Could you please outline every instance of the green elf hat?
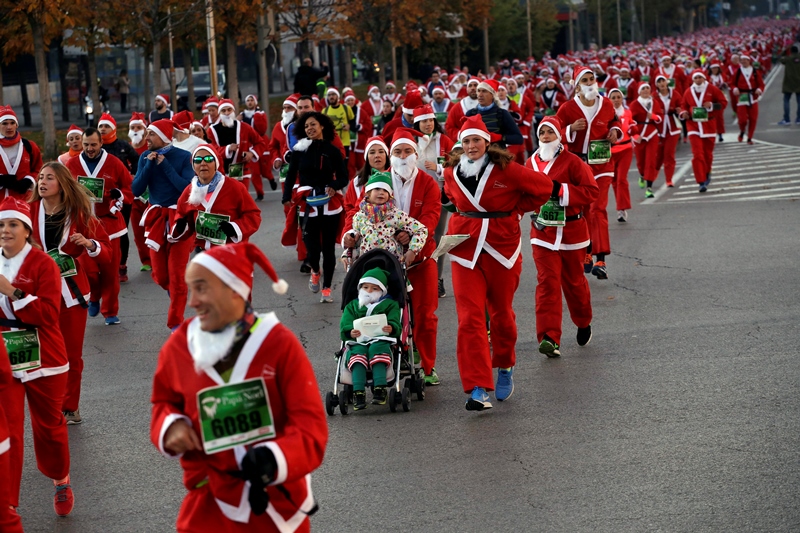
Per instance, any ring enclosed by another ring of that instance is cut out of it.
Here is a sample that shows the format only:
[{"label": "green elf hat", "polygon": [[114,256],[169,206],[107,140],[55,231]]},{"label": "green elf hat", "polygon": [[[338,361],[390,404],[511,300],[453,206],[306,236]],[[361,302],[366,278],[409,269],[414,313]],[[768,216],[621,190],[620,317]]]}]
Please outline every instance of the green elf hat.
[{"label": "green elf hat", "polygon": [[359,281],[359,289],[363,283],[371,283],[377,285],[382,289],[383,295],[387,295],[388,277],[387,272],[379,268],[373,268],[373,269],[366,271]]},{"label": "green elf hat", "polygon": [[384,172],[374,169],[373,168],[371,174],[365,187],[365,194],[374,189],[379,188],[386,190],[393,196],[393,184],[391,176],[389,173]]}]

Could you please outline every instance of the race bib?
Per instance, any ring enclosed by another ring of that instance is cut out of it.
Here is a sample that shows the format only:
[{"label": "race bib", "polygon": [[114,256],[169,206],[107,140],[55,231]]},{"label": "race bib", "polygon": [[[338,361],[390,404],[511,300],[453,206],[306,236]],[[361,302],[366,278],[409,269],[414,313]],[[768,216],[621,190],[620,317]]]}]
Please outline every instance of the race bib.
[{"label": "race bib", "polygon": [[606,88],[604,87],[600,87],[599,86],[598,91],[600,95],[605,95],[606,93]]},{"label": "race bib", "polygon": [[381,115],[376,115],[372,116],[372,122],[373,126],[377,126],[379,123],[382,117]]},{"label": "race bib", "polygon": [[744,93],[739,95],[739,99],[738,100],[739,102],[749,104],[750,102],[750,94],[748,93]]},{"label": "race bib", "polygon": [[227,237],[224,232],[220,229],[220,225],[224,222],[230,222],[230,216],[224,215],[220,215],[203,211],[198,211],[195,223],[195,230],[198,238],[208,241],[215,245],[224,245],[227,241]]},{"label": "race bib", "polygon": [[39,338],[37,329],[25,330],[2,332],[2,336],[10,360],[12,372],[26,371],[37,369],[41,367]]},{"label": "race bib", "polygon": [[675,86],[675,78],[670,78],[666,81],[668,82],[668,87],[670,88],[674,88]]},{"label": "race bib", "polygon": [[595,140],[589,142],[589,148],[587,160],[588,164],[604,164],[611,160],[611,143],[607,140]]},{"label": "race bib", "polygon": [[201,429],[201,436],[205,453],[212,454],[257,441],[274,438],[276,434],[267,391],[263,379],[259,377],[246,380],[240,383],[230,384],[206,388],[197,393],[198,413]]},{"label": "race bib", "polygon": [[556,110],[551,108],[546,108],[544,114],[546,116],[552,116],[556,115]]},{"label": "race bib", "polygon": [[650,76],[644,75],[640,78],[641,81],[646,83],[650,81]]},{"label": "race bib", "polygon": [[708,110],[704,107],[692,107],[692,120],[696,122],[706,122],[708,119]]},{"label": "race bib", "polygon": [[558,200],[551,199],[541,206],[539,213],[536,220],[540,224],[544,226],[551,226],[555,227],[560,226],[564,226],[566,222],[565,207],[560,205],[559,204]]},{"label": "race bib", "polygon": [[435,117],[436,121],[442,124],[446,123],[447,117],[447,113],[445,112],[437,112],[436,114],[435,112]]},{"label": "race bib", "polygon": [[239,181],[243,180],[243,163],[236,163],[229,166],[229,172],[228,176]]},{"label": "race bib", "polygon": [[74,276],[78,273],[74,259],[70,256],[65,254],[61,254],[58,249],[53,249],[47,252],[50,257],[55,261],[59,268],[62,279]]},{"label": "race bib", "polygon": [[147,203],[149,201],[150,195],[149,191],[149,187],[147,188],[146,188],[144,193],[140,196],[139,195],[139,199],[143,202]]},{"label": "race bib", "polygon": [[88,190],[90,198],[93,203],[99,203],[103,201],[104,189],[104,184],[105,182],[103,178],[94,178],[86,176],[79,176],[77,181]]},{"label": "race bib", "polygon": [[628,92],[628,88],[625,86],[620,86],[619,89],[621,93],[622,93],[624,97],[627,97]]},{"label": "race bib", "polygon": [[280,168],[279,173],[279,180],[281,183],[285,182],[286,178],[288,174],[289,164],[285,164]]}]

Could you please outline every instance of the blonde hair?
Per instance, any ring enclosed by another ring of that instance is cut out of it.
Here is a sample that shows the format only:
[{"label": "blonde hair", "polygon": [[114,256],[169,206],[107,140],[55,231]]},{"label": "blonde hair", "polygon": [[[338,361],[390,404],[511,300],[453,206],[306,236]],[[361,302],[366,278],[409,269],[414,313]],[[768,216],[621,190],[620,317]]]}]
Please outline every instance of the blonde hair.
[{"label": "blonde hair", "polygon": [[[42,171],[46,168],[51,168],[55,175],[61,191],[61,202],[64,210],[70,218],[86,225],[93,229],[97,220],[93,212],[92,205],[87,189],[76,180],[66,166],[58,162],[54,161],[43,164]],[[38,187],[34,187],[32,196],[30,202],[32,203],[42,199],[38,191]]]}]

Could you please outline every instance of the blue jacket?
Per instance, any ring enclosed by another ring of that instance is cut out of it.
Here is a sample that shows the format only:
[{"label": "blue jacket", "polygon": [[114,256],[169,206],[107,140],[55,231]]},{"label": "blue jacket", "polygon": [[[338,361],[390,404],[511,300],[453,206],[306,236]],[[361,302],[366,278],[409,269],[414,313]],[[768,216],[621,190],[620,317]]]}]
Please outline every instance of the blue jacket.
[{"label": "blue jacket", "polygon": [[143,152],[139,159],[138,170],[132,184],[132,189],[134,196],[139,197],[149,188],[150,195],[149,200],[151,204],[166,207],[176,205],[180,196],[195,175],[191,161],[191,155],[188,151],[172,148],[165,155],[164,161],[159,165],[156,160],[151,161],[147,159],[150,149]]},{"label": "blue jacket", "polygon": [[508,111],[498,107],[495,102],[489,109],[480,112],[477,107],[467,111],[466,116],[473,116],[480,113],[488,131],[502,136],[502,143],[509,145],[523,145],[524,139],[514,119]]}]

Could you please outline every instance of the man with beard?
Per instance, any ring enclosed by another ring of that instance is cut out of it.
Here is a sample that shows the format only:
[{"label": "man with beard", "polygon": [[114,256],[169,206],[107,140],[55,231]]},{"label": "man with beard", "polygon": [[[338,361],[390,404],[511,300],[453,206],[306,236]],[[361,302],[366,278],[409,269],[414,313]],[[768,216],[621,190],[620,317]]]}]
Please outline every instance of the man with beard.
[{"label": "man with beard", "polygon": [[207,135],[212,145],[220,147],[223,151],[224,170],[219,170],[225,174],[242,182],[248,190],[253,173],[260,173],[258,163],[260,155],[264,151],[262,138],[249,126],[235,119],[235,107],[232,101],[224,98],[219,104],[220,121],[208,128]]},{"label": "man with beard", "polygon": [[177,531],[221,531],[232,533],[294,531],[310,531],[308,516],[317,510],[310,483],[310,475],[322,462],[329,434],[313,368],[299,340],[271,313],[256,315],[250,303],[255,263],[269,275],[275,293],[284,294],[288,288],[261,251],[250,242],[215,247],[194,257],[185,273],[185,282],[191,287],[190,305],[198,314],[170,336],[161,350],[153,382],[151,436],[153,444],[165,457],[178,458],[184,471],[183,479],[187,492],[177,518]]},{"label": "man with beard", "polygon": [[253,94],[248,94],[245,99],[245,109],[239,113],[237,118],[244,123],[250,125],[262,139],[262,151],[258,166],[259,172],[253,174],[252,178],[254,187],[257,194],[256,201],[263,201],[264,193],[262,177],[268,179],[272,191],[277,189],[277,183],[274,179],[273,175],[269,166],[271,157],[269,150],[269,137],[267,133],[268,122],[266,113],[259,108],[257,96]]},{"label": "man with beard", "polygon": [[327,88],[327,106],[321,112],[328,116],[333,122],[336,133],[345,149],[345,161],[349,159],[351,152],[351,131],[356,131],[357,126],[355,114],[352,108],[346,104],[340,103],[340,92],[334,87]]},{"label": "man with beard", "polygon": [[765,88],[763,79],[759,70],[753,67],[751,55],[743,52],[740,56],[740,66],[736,73],[731,80],[731,90],[737,102],[736,106],[739,129],[738,141],[742,142],[747,131],[747,144],[754,145],[752,140],[757,124],[759,106],[758,102]]},{"label": "man with beard", "polygon": [[270,144],[271,163],[274,170],[279,170],[284,164],[286,155],[290,150],[288,143],[287,129],[294,119],[298,109],[298,99],[299,95],[290,95],[283,101],[281,120],[273,128]]},{"label": "man with beard", "polygon": [[459,101],[458,105],[453,107],[449,113],[445,126],[446,133],[452,139],[457,139],[461,124],[461,119],[465,116],[467,112],[478,106],[478,100],[477,91],[480,80],[475,77],[471,77],[467,83],[467,96],[463,98]]},{"label": "man with beard", "polygon": [[36,182],[43,163],[39,147],[33,142],[23,138],[18,131],[19,124],[16,115],[11,106],[0,106],[0,189],[0,199],[10,196],[27,202],[30,189]]},{"label": "man with beard", "polygon": [[150,112],[149,117],[149,123],[152,124],[158,120],[171,119],[173,115],[173,111],[169,107],[170,103],[168,94],[160,94],[156,96],[154,105],[155,109]]},{"label": "man with beard", "polygon": [[499,141],[504,147],[508,145],[523,145],[524,140],[515,120],[509,112],[498,105],[498,97],[499,83],[495,80],[484,80],[478,86],[477,91],[478,105],[465,113],[467,117],[474,116],[480,114],[483,122],[490,133],[499,136]]},{"label": "man with beard", "polygon": [[[148,199],[149,193],[146,191],[143,195],[134,197],[131,207],[131,211],[130,218],[134,241],[141,263],[140,271],[147,272],[151,271],[150,255],[149,250],[145,241],[145,230],[140,224],[141,219],[148,205]],[[147,143],[145,139],[146,130],[145,117],[143,113],[133,112],[129,122],[128,136],[131,141],[131,145],[139,157],[147,150]],[[127,266],[125,266],[125,274],[127,277]]]},{"label": "man with beard", "polygon": [[440,114],[448,114],[451,109],[455,107],[451,100],[447,98],[447,92],[441,87],[436,86],[432,92],[433,99],[430,103],[435,113]]},{"label": "man with beard", "polygon": [[[377,86],[371,85],[368,89],[367,100],[362,103],[362,112],[366,114],[372,122],[373,126],[373,135],[375,135],[375,129],[382,113],[382,104],[383,100],[381,97],[380,90]],[[378,117],[377,119],[373,117]]]},{"label": "man with beard", "polygon": [[[569,151],[579,156],[589,164],[599,189],[598,198],[591,204],[588,222],[590,228],[591,240],[584,261],[584,272],[593,274],[600,280],[608,278],[605,256],[610,253],[607,207],[608,191],[614,176],[614,164],[611,159],[611,146],[623,134],[612,102],[599,94],[598,87],[593,71],[588,66],[576,66],[573,77],[576,83],[576,95],[558,108],[557,115],[562,124],[567,124],[565,139]],[[591,255],[592,251],[598,260],[593,265]]]},{"label": "man with beard", "polygon": [[[439,186],[427,172],[420,172],[416,165],[418,154],[416,137],[422,135],[414,130],[403,128],[396,131],[390,150],[391,158],[391,172],[395,203],[399,209],[418,221],[427,229],[429,235],[433,235],[439,221],[441,208],[441,194]],[[427,385],[439,385],[439,379],[435,370],[436,356],[436,342],[438,319],[435,313],[438,307],[438,271],[436,261],[430,258],[436,246],[433,239],[429,239],[411,267],[407,270],[408,280],[414,288],[414,296],[412,300],[412,311],[415,318],[415,344],[419,351],[421,364],[425,372]],[[353,248],[356,244],[351,232],[353,211],[347,214],[343,242],[344,248]],[[395,236],[399,243],[405,246],[410,242],[411,236],[406,232],[400,232]]]}]

